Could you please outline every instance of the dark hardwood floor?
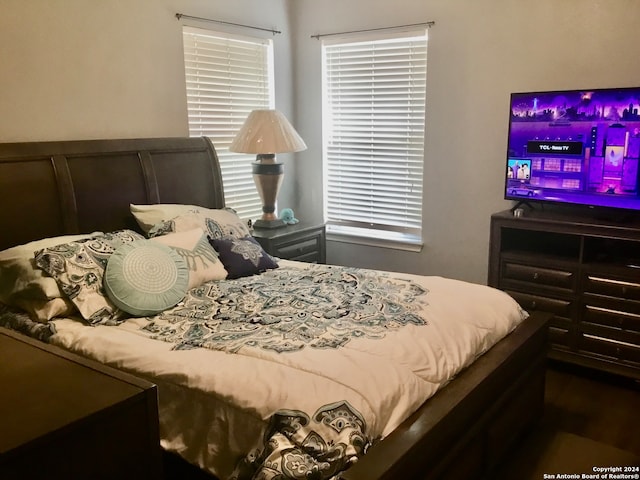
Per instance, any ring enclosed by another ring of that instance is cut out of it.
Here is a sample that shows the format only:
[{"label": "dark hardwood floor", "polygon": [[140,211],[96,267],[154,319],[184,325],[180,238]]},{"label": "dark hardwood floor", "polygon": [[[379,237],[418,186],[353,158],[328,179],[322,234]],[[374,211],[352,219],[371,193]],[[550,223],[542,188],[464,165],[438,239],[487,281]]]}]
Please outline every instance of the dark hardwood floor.
[{"label": "dark hardwood floor", "polygon": [[545,401],[545,414],[532,433],[521,439],[513,455],[492,478],[500,480],[538,480],[544,478],[544,474],[552,475],[565,474],[594,474],[594,467],[619,467],[640,466],[640,382],[562,364],[550,362],[547,371]]}]

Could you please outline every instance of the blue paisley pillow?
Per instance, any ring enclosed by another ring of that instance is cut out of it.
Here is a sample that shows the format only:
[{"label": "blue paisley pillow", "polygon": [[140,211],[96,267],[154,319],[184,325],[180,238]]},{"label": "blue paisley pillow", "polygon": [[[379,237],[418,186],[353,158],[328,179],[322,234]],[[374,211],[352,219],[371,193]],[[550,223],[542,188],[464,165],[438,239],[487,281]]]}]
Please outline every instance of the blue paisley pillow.
[{"label": "blue paisley pillow", "polygon": [[219,257],[228,273],[227,279],[239,278],[252,275],[266,271],[266,270],[278,268],[278,264],[261,246],[253,237],[235,238],[225,238],[219,239],[210,237],[209,241],[214,248],[218,252]]},{"label": "blue paisley pillow", "polygon": [[123,244],[145,238],[141,235],[131,230],[121,230],[80,240],[74,241],[43,249],[35,252],[35,262],[38,267],[43,270],[56,280],[60,289],[76,307],[84,319],[92,325],[117,323],[125,314],[113,304],[106,295],[103,284],[104,272],[110,256]]}]

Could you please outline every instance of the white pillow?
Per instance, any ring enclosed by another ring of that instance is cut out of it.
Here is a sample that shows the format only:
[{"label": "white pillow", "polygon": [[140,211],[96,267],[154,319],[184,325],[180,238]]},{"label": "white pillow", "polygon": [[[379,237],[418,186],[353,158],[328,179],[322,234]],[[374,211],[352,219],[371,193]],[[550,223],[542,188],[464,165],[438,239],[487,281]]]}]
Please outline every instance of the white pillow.
[{"label": "white pillow", "polygon": [[152,238],[150,241],[160,243],[172,247],[187,263],[189,270],[189,289],[194,288],[208,281],[215,280],[221,280],[227,278],[227,272],[224,266],[218,257],[218,254],[210,244],[204,232],[200,227],[187,231],[169,234]]},{"label": "white pillow", "polygon": [[227,237],[242,238],[251,234],[247,225],[232,209],[225,208],[221,209],[212,209],[191,205],[167,204],[137,205],[130,203],[130,209],[141,229],[149,236],[155,236],[197,228],[201,228],[211,237],[216,238]]},{"label": "white pillow", "polygon": [[[29,313],[32,319],[43,322],[55,316],[67,314],[72,308],[65,308],[70,306],[55,280],[35,265],[34,252],[61,244],[101,235],[101,232],[94,232],[90,234],[69,235],[45,238],[10,248],[0,252],[0,302],[21,308]],[[65,301],[53,301],[59,299],[65,299]]]},{"label": "white pillow", "polygon": [[56,298],[49,300],[32,299],[16,298],[13,305],[27,312],[31,320],[46,324],[50,319],[58,317],[68,317],[78,312],[75,306],[71,301],[66,298]]},{"label": "white pillow", "polygon": [[178,204],[156,204],[142,205],[130,204],[130,210],[142,230],[146,233],[155,225],[161,222],[167,221],[181,214],[198,212],[202,210],[210,210],[203,207],[194,205]]}]

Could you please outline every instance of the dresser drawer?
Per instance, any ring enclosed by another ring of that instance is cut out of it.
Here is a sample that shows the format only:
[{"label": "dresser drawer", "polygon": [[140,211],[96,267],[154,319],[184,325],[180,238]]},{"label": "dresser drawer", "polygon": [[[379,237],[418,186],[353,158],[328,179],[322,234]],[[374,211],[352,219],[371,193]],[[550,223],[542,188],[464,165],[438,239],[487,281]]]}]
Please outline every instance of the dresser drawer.
[{"label": "dresser drawer", "polygon": [[553,298],[510,290],[505,291],[511,296],[527,311],[534,311],[538,310],[553,313],[561,317],[571,318],[572,314],[573,302],[570,300]]},{"label": "dresser drawer", "polygon": [[640,364],[640,346],[629,343],[589,334],[583,333],[580,339],[580,343],[579,347],[581,351],[593,353],[604,356],[609,357],[613,359]]},{"label": "dresser drawer", "polygon": [[640,283],[627,280],[607,278],[593,275],[587,275],[584,280],[583,290],[587,293],[592,293],[616,297],[623,299],[640,300]]},{"label": "dresser drawer", "polygon": [[273,247],[274,251],[273,255],[281,258],[295,260],[301,259],[301,257],[308,259],[310,253],[314,258],[314,260],[318,260],[320,250],[322,246],[320,235],[314,235],[304,238],[298,238],[289,242],[274,242]]},{"label": "dresser drawer", "polygon": [[571,339],[571,333],[569,330],[549,325],[548,336],[549,343],[554,345],[554,347],[561,346],[565,348],[569,348]]},{"label": "dresser drawer", "polygon": [[586,305],[584,310],[583,319],[584,322],[607,326],[629,331],[640,332],[640,314],[623,311],[607,308],[591,305]]},{"label": "dresser drawer", "polygon": [[502,266],[502,278],[506,280],[512,280],[542,286],[561,288],[569,290],[573,290],[575,285],[575,276],[574,272],[564,270],[554,269],[505,261]]},{"label": "dresser drawer", "polygon": [[640,301],[628,300],[622,299],[620,298],[585,292],[583,296],[583,303],[588,306],[600,307],[601,308],[624,313],[630,313],[636,315],[640,315]]}]

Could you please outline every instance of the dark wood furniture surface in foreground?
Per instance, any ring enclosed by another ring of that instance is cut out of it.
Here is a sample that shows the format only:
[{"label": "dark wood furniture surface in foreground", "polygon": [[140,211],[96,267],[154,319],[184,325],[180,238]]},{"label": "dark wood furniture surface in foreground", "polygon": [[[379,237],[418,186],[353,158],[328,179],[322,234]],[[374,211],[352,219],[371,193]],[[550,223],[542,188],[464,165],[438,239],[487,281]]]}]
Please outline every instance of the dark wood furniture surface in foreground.
[{"label": "dark wood furniture surface in foreground", "polygon": [[271,255],[279,258],[314,263],[326,263],[326,243],[325,226],[322,224],[315,224],[303,221],[299,223],[279,228],[267,229],[260,229],[254,228],[253,235],[267,252]]},{"label": "dark wood furniture surface in foreground", "polygon": [[7,480],[156,479],[163,477],[158,429],[157,393],[153,384],[26,337],[0,327],[0,448],[0,478]]},{"label": "dark wood furniture surface in foreground", "polygon": [[[207,138],[158,138],[151,139],[99,140],[0,144],[0,223],[3,229],[0,239],[0,249],[51,236],[138,227],[129,210],[129,204],[170,203],[197,204],[211,209],[225,206],[217,154]],[[536,313],[429,400],[342,476],[345,480],[408,479],[477,479],[492,468],[509,449],[514,441],[540,414],[543,399],[546,334],[546,316]]]},{"label": "dark wood furniture surface in foreground", "polygon": [[550,324],[550,358],[560,360],[640,379],[640,220],[631,218],[625,221],[603,220],[551,211],[531,210],[522,217],[514,217],[510,211],[494,214],[491,219],[491,248],[489,266],[489,284],[507,291],[527,310],[541,310],[555,314]]}]

